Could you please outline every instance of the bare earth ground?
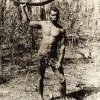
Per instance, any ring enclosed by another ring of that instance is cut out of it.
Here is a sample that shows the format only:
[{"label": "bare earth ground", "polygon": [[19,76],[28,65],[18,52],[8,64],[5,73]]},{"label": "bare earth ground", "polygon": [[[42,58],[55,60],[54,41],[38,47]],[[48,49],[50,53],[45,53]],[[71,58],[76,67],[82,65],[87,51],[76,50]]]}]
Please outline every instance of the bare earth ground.
[{"label": "bare earth ground", "polygon": [[[66,98],[68,98],[68,100],[100,100],[100,74],[99,59],[98,61],[99,57],[100,56],[96,56],[100,53],[99,49],[98,49],[95,55],[92,55],[96,58],[94,59],[76,59],[76,56],[81,56],[78,58],[82,58],[82,56],[76,53],[71,54],[73,56],[70,56],[70,54],[66,53],[64,65],[64,69],[66,80],[67,91]],[[40,99],[38,93],[36,89],[37,82],[37,78],[38,76],[36,71],[32,72],[30,72],[24,75],[18,77],[11,80],[7,83],[0,85],[0,100],[38,100]],[[59,86],[59,84],[57,81],[57,79],[53,73],[51,69],[52,68],[47,68],[45,78],[44,85],[45,83],[44,96],[45,100],[49,100],[50,93],[51,93],[55,96],[54,100],[63,100],[58,96],[59,92],[58,90]],[[98,48],[100,47],[96,47]]]}]

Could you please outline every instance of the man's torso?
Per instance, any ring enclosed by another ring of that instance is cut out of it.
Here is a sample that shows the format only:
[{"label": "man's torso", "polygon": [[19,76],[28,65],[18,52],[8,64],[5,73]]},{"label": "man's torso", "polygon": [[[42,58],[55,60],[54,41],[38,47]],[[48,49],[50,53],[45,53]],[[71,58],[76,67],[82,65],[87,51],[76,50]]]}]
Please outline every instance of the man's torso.
[{"label": "man's torso", "polygon": [[40,47],[39,52],[39,54],[43,55],[47,55],[54,58],[57,57],[57,47],[58,43],[61,39],[62,38],[63,28],[58,24],[56,27],[52,22],[48,21],[45,21],[41,23],[42,25],[42,30],[43,36]]}]

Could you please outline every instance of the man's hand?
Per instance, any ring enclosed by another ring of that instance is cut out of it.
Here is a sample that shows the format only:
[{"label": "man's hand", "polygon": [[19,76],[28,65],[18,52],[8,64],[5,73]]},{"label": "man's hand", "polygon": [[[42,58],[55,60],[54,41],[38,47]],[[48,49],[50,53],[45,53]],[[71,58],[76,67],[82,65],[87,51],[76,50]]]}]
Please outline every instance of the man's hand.
[{"label": "man's hand", "polygon": [[56,69],[59,69],[61,67],[61,63],[59,62],[57,62],[56,65]]},{"label": "man's hand", "polygon": [[25,4],[21,5],[24,7],[26,7],[28,5],[26,1]]}]

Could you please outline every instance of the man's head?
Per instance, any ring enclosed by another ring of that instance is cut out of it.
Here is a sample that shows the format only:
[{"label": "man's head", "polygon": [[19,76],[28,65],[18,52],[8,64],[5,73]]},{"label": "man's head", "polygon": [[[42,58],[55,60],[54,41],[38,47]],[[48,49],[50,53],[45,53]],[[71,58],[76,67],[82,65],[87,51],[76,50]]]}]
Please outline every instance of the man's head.
[{"label": "man's head", "polygon": [[55,7],[51,7],[50,12],[50,20],[53,22],[57,22],[59,19],[59,10]]}]

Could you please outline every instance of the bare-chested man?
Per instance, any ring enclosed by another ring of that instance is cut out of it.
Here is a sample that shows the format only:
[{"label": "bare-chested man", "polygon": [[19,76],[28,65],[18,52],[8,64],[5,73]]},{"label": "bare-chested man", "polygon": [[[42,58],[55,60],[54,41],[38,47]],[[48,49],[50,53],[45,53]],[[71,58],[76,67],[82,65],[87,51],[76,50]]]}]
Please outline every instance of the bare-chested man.
[{"label": "bare-chested man", "polygon": [[[43,35],[42,40],[39,51],[38,50],[39,63],[39,67],[38,65],[39,71],[39,78],[38,82],[39,88],[39,92],[41,96],[42,100],[44,100],[43,97],[43,90],[44,86],[43,82],[46,68],[48,65],[51,66],[52,69],[54,73],[57,77],[60,83],[60,89],[61,97],[65,98],[66,92],[66,83],[63,70],[62,63],[64,57],[65,51],[65,31],[62,26],[58,23],[59,17],[59,11],[56,7],[52,7],[50,10],[50,21],[31,21],[30,20],[29,25],[34,28],[38,28],[42,29],[42,31]],[[57,51],[58,45],[59,41],[61,46],[60,48],[59,57],[56,55],[58,55]],[[58,62],[57,60],[58,57]]]}]

